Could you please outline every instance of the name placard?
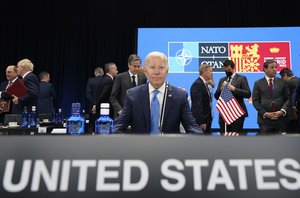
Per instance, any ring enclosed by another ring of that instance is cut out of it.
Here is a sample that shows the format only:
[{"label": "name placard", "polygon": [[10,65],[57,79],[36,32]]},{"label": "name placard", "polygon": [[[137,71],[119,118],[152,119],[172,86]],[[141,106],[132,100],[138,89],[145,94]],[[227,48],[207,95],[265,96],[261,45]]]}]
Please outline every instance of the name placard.
[{"label": "name placard", "polygon": [[252,197],[270,197],[274,198],[291,197],[299,198],[300,188],[300,136],[290,136],[222,137],[185,135],[181,136],[145,136],[123,135],[100,136],[0,136],[0,197],[101,197],[122,197],[139,198],[168,197],[172,198],[187,197]]}]

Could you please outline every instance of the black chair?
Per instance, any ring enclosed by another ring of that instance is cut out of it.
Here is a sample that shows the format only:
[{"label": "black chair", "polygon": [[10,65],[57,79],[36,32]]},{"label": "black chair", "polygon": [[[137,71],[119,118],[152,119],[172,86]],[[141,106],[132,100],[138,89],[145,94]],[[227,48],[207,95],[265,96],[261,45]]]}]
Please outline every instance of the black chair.
[{"label": "black chair", "polygon": [[4,121],[4,125],[8,125],[9,122],[17,122],[18,125],[21,125],[22,115],[20,114],[5,114]]},{"label": "black chair", "polygon": [[38,115],[40,116],[39,117],[40,121],[46,120],[50,120],[48,121],[51,122],[51,114],[47,113],[42,113]]}]

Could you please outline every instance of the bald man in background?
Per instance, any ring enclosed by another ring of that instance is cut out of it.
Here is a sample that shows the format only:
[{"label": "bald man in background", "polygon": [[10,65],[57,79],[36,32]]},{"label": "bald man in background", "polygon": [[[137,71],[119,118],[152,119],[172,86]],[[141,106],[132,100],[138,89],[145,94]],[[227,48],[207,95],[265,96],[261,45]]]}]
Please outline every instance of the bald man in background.
[{"label": "bald man in background", "polygon": [[4,102],[10,103],[9,104],[9,112],[2,112],[2,109],[0,109],[0,122],[3,123],[5,114],[8,113],[13,113],[13,109],[14,109],[13,105],[11,101],[12,97],[9,93],[6,92],[6,89],[19,79],[18,78],[17,67],[14,65],[8,65],[6,69],[6,78],[7,80],[1,83],[0,88],[0,95],[1,103]]}]

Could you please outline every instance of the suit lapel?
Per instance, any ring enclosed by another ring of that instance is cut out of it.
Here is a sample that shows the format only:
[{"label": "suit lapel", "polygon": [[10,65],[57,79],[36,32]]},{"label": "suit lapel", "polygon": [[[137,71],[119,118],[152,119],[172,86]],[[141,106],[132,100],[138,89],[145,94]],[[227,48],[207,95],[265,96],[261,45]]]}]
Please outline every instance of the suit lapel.
[{"label": "suit lapel", "polygon": [[203,80],[199,77],[201,86],[203,88],[201,89],[205,91],[204,92],[208,97],[209,98],[210,97],[208,91],[210,90],[207,90],[206,86]]},{"label": "suit lapel", "polygon": [[278,89],[278,80],[275,76],[274,78],[273,83],[273,92],[274,96],[275,94]]},{"label": "suit lapel", "polygon": [[232,77],[231,84],[234,86],[238,85],[237,84],[238,75],[236,72],[233,78]]},{"label": "suit lapel", "polygon": [[165,122],[161,124],[163,125],[161,126],[164,126],[164,124],[166,121],[168,117],[168,115],[170,111],[170,109],[173,107],[171,106],[172,102],[171,101],[173,97],[173,90],[171,86],[169,85],[168,89],[165,91],[167,91],[165,108],[163,121]]},{"label": "suit lapel", "polygon": [[[268,82],[264,76],[263,81],[263,86],[265,86],[265,88],[267,91],[268,92],[272,92],[270,91]],[[273,93],[271,93],[271,94],[272,94]]]},{"label": "suit lapel", "polygon": [[140,106],[142,107],[141,111],[143,111],[144,116],[146,125],[146,129],[149,130],[150,130],[150,106],[149,95],[149,91],[148,84],[147,84],[143,87],[142,91],[139,92],[139,97],[142,99],[138,101],[141,101],[142,105]]},{"label": "suit lapel", "polygon": [[131,80],[130,74],[128,70],[127,72],[127,76],[126,83],[128,88],[131,88],[132,85]]},{"label": "suit lapel", "polygon": [[142,78],[140,74],[139,73],[137,74],[138,78],[138,86],[141,85],[142,85]]}]

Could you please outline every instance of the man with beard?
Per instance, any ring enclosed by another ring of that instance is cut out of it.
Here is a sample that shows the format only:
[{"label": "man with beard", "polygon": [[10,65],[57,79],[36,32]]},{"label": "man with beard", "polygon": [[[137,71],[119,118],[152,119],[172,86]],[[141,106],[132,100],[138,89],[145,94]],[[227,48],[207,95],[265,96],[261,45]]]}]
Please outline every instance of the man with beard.
[{"label": "man with beard", "polygon": [[[245,112],[245,114],[239,118],[229,125],[226,126],[228,132],[243,132],[243,126],[245,118],[249,116],[248,115],[247,109],[244,102],[244,98],[250,98],[251,94],[251,91],[249,87],[247,79],[245,76],[235,73],[235,65],[233,61],[231,60],[226,60],[223,64],[223,68],[226,74],[226,77],[221,78],[218,85],[217,89],[214,95],[214,97],[218,100],[225,85],[228,85],[228,87],[231,91],[234,97],[235,97],[239,104]],[[220,114],[219,116],[219,122],[220,130],[221,132],[225,132],[225,123]]]}]

